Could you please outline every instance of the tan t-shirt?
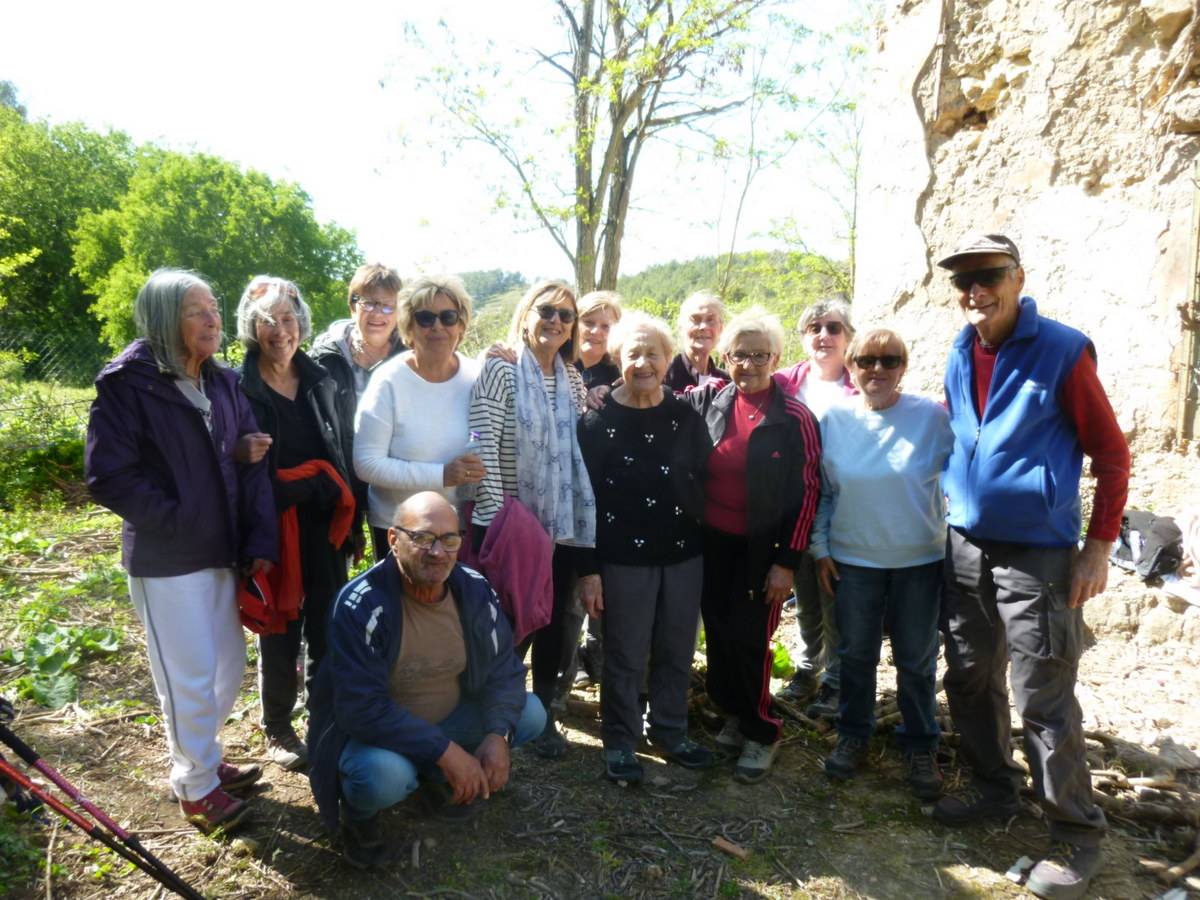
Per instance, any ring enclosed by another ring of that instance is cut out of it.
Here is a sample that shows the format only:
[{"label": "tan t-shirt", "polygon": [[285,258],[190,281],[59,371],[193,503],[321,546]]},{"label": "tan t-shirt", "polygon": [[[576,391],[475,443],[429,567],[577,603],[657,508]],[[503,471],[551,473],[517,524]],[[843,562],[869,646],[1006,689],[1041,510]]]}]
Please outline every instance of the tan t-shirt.
[{"label": "tan t-shirt", "polygon": [[390,696],[397,705],[431,724],[436,724],[448,716],[458,704],[460,696],[459,677],[466,667],[466,653],[461,623],[456,602],[448,590],[441,600],[433,604],[420,603],[406,596],[402,600],[403,626],[401,648],[390,678]]}]

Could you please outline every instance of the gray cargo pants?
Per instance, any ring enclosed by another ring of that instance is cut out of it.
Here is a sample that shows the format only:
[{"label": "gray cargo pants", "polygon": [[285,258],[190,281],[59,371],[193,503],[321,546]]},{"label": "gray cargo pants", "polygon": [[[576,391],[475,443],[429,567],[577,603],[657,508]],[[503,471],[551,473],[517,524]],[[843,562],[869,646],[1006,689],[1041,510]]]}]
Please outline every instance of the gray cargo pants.
[{"label": "gray cargo pants", "polygon": [[840,658],[838,654],[839,635],[834,610],[834,596],[821,590],[816,575],[815,561],[810,551],[805,551],[794,574],[794,590],[797,602],[797,618],[801,637],[804,647],[801,659],[797,664],[797,669],[821,676],[820,682],[834,689],[840,689]]},{"label": "gray cargo pants", "polygon": [[1081,710],[1074,694],[1078,664],[1082,649],[1082,609],[1067,609],[1073,548],[1049,548],[975,539],[951,528],[948,535],[942,614],[948,668],[943,681],[964,758],[971,768],[975,785],[989,797],[1016,796],[1024,775],[1008,749],[1011,732],[1005,670],[1010,661],[1014,703],[1024,725],[1024,744],[1036,792],[1046,816],[1052,838],[1085,847],[1099,844],[1107,825],[1103,814],[1094,803],[1085,752]]}]

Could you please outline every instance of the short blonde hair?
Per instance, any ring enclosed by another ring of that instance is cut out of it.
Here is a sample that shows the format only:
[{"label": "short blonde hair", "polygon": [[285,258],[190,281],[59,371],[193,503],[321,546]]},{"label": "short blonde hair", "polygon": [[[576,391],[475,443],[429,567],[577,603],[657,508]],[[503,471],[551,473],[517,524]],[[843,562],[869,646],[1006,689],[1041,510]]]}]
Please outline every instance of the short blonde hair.
[{"label": "short blonde hair", "polygon": [[423,276],[410,283],[401,293],[398,300],[398,329],[405,342],[412,346],[412,336],[415,324],[414,312],[431,307],[437,295],[442,294],[448,297],[453,303],[458,311],[462,332],[459,339],[459,344],[469,326],[473,311],[472,299],[461,279],[453,275],[437,275],[433,276]]},{"label": "short blonde hair", "polygon": [[542,280],[531,286],[522,297],[515,309],[511,323],[507,342],[513,349],[522,344],[528,346],[528,337],[525,330],[525,319],[539,299],[548,298],[552,303],[564,298],[569,299],[576,312],[576,316],[571,326],[570,337],[559,350],[559,354],[567,362],[573,362],[578,358],[579,336],[579,320],[575,289],[563,280]]},{"label": "short blonde hair", "polygon": [[603,310],[608,311],[612,317],[615,324],[622,319],[622,296],[615,291],[602,290],[591,292],[578,299],[577,312],[581,319],[598,311]]},{"label": "short blonde hair", "polygon": [[767,337],[772,355],[782,354],[784,339],[784,330],[778,317],[760,305],[755,305],[739,313],[731,319],[723,331],[717,347],[718,351],[723,354],[728,354],[741,337],[751,334],[762,334]]},{"label": "short blonde hair", "polygon": [[273,322],[271,312],[280,302],[290,301],[299,326],[299,342],[303,343],[312,335],[311,311],[294,282],[274,276],[260,275],[252,279],[241,296],[237,309],[237,337],[247,349],[253,351],[259,349],[256,331],[257,320]]},{"label": "short blonde hair", "polygon": [[639,332],[650,333],[659,339],[667,362],[674,356],[674,340],[669,326],[661,320],[638,310],[630,310],[610,332],[607,350],[611,358],[619,365],[622,347],[633,335]]},{"label": "short blonde hair", "polygon": [[895,331],[884,328],[877,328],[855,336],[848,349],[846,358],[847,364],[854,364],[854,359],[859,355],[866,355],[872,351],[878,356],[886,352],[889,343],[894,342],[899,345],[902,364],[906,366],[908,361],[908,349],[902,337]]},{"label": "short blonde hair", "polygon": [[380,289],[392,294],[399,294],[403,286],[402,280],[396,270],[379,262],[372,262],[360,266],[356,271],[349,284],[347,297],[349,305],[353,307],[361,295],[371,290]]}]

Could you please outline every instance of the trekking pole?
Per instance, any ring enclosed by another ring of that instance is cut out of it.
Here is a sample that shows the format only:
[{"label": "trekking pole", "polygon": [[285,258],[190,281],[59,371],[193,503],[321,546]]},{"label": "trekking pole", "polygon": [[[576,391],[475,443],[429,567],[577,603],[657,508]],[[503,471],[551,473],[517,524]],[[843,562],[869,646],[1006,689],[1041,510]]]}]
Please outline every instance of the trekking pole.
[{"label": "trekking pole", "polygon": [[127,832],[87,798],[6,726],[0,723],[0,741],[9,746],[22,760],[45,776],[127,846],[160,871],[164,876],[172,879],[177,883],[176,892],[195,900],[202,900],[201,896],[144,846],[136,836]]},{"label": "trekking pole", "polygon": [[43,804],[61,815],[88,836],[98,841],[156,880],[170,890],[190,900],[205,900],[202,896],[174,872],[166,867],[161,869],[147,861],[132,850],[120,844],[94,823],[87,820],[52,795],[38,787],[23,773],[0,758],[0,772],[36,798]]}]

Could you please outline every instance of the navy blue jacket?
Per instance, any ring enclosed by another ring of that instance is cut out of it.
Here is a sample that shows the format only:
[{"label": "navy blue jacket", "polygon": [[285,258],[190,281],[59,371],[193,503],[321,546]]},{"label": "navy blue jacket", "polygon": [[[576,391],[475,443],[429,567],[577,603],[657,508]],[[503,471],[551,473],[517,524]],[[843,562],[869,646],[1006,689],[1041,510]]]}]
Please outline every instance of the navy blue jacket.
[{"label": "navy blue jacket", "polygon": [[278,561],[278,534],[274,502],[265,460],[254,465],[238,465],[232,456],[239,435],[258,430],[248,401],[239,389],[235,372],[208,361],[203,368],[204,387],[212,406],[212,434],[207,429],[202,415],[179,390],[170,376],[160,372],[147,343],[139,338],[107,365],[96,378],[97,396],[91,407],[84,457],[86,482],[95,501],[123,517],[122,564],[134,577],[169,577],[212,568],[234,567],[256,558]]},{"label": "navy blue jacket", "polygon": [[[348,739],[393,751],[420,767],[433,765],[450,743],[441,730],[397,705],[389,694],[389,682],[402,642],[402,582],[396,561],[390,556],[344,586],[332,608],[327,628],[328,649],[315,676],[309,698],[309,778],[322,820],[331,830],[337,827],[339,811],[338,762]],[[514,734],[525,704],[525,668],[514,653],[510,626],[489,583],[477,572],[460,564],[454,566],[447,582],[458,606],[468,663],[460,679],[462,699],[477,702],[482,706],[485,733]]]},{"label": "navy blue jacket", "polygon": [[1061,404],[1062,386],[1084,352],[1095,353],[1090,340],[1077,330],[1039,315],[1033,299],[1022,297],[1016,329],[998,348],[990,389],[982,422],[974,405],[973,326],[964,327],[950,351],[945,378],[945,395],[955,440],[942,482],[948,501],[948,524],[976,538],[1052,547],[1075,546],[1081,531],[1079,484],[1083,454],[1077,432]]}]

